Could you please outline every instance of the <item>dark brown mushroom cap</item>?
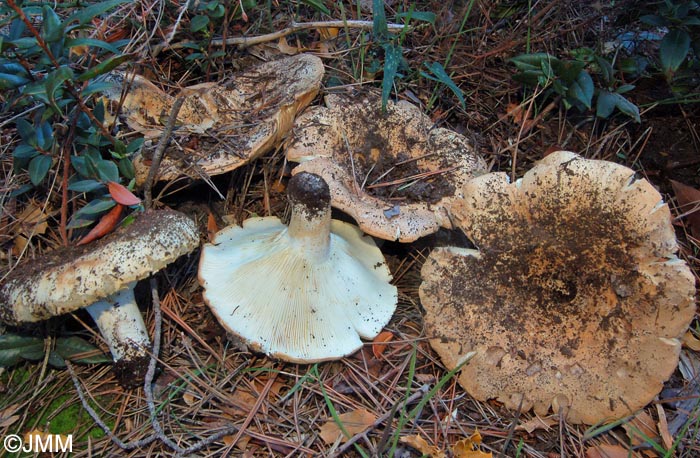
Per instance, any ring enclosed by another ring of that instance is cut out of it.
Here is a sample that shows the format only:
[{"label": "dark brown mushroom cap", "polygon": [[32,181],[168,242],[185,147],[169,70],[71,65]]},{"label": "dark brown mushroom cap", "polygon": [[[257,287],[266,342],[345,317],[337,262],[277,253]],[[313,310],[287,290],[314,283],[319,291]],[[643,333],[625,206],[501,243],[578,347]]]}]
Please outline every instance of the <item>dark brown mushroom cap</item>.
[{"label": "dark brown mushroom cap", "polygon": [[441,248],[433,251],[422,268],[421,300],[426,312],[426,328],[432,344],[448,368],[454,368],[468,352],[475,351],[475,356],[463,369],[458,382],[478,400],[497,399],[511,409],[534,410],[540,415],[563,408],[568,422],[591,424],[628,415],[650,402],[676,367],[680,348],[679,340],[694,316],[694,280],[687,265],[675,255],[677,248],[668,208],[657,191],[645,179],[636,180],[632,170],[610,162],[587,160],[569,152],[556,152],[546,157],[516,183],[510,184],[505,173],[493,173],[476,178],[465,186],[465,199],[451,207],[459,226],[475,243],[479,250]]},{"label": "dark brown mushroom cap", "polygon": [[141,279],[162,268],[179,257],[194,250],[199,245],[199,235],[194,222],[183,214],[170,210],[152,210],[139,215],[134,222],[95,242],[81,246],[60,248],[40,257],[26,261],[9,275],[0,289],[0,321],[10,324],[39,321],[76,310],[89,305],[124,288],[131,282]]},{"label": "dark brown mushroom cap", "polygon": [[[452,199],[461,197],[461,188],[467,180],[486,171],[486,164],[474,151],[473,146],[465,137],[447,129],[433,127],[432,121],[417,106],[405,101],[387,103],[386,112],[382,112],[380,96],[368,92],[360,97],[332,94],[325,97],[327,107],[313,107],[300,116],[295,123],[294,138],[286,152],[287,160],[300,163],[292,173],[307,172],[321,175],[330,185],[333,206],[351,215],[365,233],[384,239],[408,242],[437,231],[441,227],[452,227],[447,210]],[[382,186],[387,182],[397,182],[394,186]]]},{"label": "dark brown mushroom cap", "polygon": [[[319,90],[324,71],[323,61],[311,54],[300,54],[260,64],[240,72],[221,84],[207,83],[183,89],[182,94],[185,98],[177,120],[175,138],[165,155],[156,178],[160,180],[172,180],[184,175],[196,178],[225,173],[243,165],[269,151],[283,139],[291,129],[295,118],[314,98]],[[176,99],[141,77],[120,76],[125,85],[131,82],[131,88],[127,91],[122,110],[130,127],[157,139]],[[155,145],[150,140],[134,159],[137,185],[142,185],[147,177]],[[118,102],[121,94],[115,90],[105,94],[111,101]],[[119,82],[120,74],[114,74],[111,79]]]}]

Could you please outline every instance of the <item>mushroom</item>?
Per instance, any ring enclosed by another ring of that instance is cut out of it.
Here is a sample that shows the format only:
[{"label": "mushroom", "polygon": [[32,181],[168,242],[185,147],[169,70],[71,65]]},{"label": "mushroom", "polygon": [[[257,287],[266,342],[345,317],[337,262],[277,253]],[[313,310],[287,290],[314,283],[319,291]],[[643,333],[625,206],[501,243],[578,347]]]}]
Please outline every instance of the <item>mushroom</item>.
[{"label": "mushroom", "polygon": [[391,276],[382,254],[370,237],[364,236],[354,225],[331,219],[329,186],[316,174],[302,173],[290,178],[288,194],[292,209],[290,224],[286,227],[277,217],[258,217],[245,220],[242,226],[230,226],[218,232],[211,243],[203,246],[199,268],[199,280],[204,289],[204,299],[225,329],[247,341],[253,349],[287,361],[307,363],[340,358],[357,350],[362,344],[360,337],[370,339],[376,336],[389,321],[397,304],[397,288],[390,284]]},{"label": "mushroom", "polygon": [[447,210],[452,200],[461,197],[461,191],[465,182],[476,175],[486,172],[487,165],[475,152],[473,147],[465,137],[445,128],[433,128],[433,123],[418,107],[406,101],[387,102],[386,112],[382,112],[380,97],[373,93],[367,93],[358,98],[337,94],[330,94],[325,97],[326,107],[313,107],[300,116],[295,123],[294,138],[286,151],[288,161],[301,163],[292,173],[307,172],[316,173],[327,181],[331,189],[332,205],[352,216],[364,232],[383,239],[410,242],[437,231],[440,227],[453,228]]},{"label": "mushroom", "polygon": [[447,368],[454,368],[473,350],[476,354],[462,370],[458,382],[477,400],[497,399],[510,409],[533,410],[539,415],[563,412],[568,422],[592,424],[629,415],[652,400],[677,366],[681,345],[679,340],[694,316],[694,280],[687,265],[675,255],[677,247],[668,207],[648,181],[635,178],[633,170],[611,162],[584,159],[572,152],[560,151],[548,155],[512,185],[504,172],[478,176],[464,187],[465,198],[451,207],[459,227],[474,241],[479,250],[451,247],[434,249],[423,266],[420,296],[425,312],[426,333]]},{"label": "mushroom", "polygon": [[200,239],[194,222],[183,214],[170,210],[150,210],[142,214],[132,223],[93,243],[81,246],[60,248],[23,264],[10,273],[0,291],[0,321],[13,325],[39,321],[85,308],[94,319],[115,360],[114,371],[121,384],[128,387],[138,384],[145,373],[148,363],[149,336],[134,297],[133,288],[137,280],[144,278],[197,247]]},{"label": "mushroom", "polygon": [[[169,181],[186,174],[196,178],[225,173],[241,166],[271,150],[282,140],[291,129],[295,116],[311,102],[318,92],[325,69],[320,58],[309,54],[300,54],[273,61],[262,63],[237,74],[221,84],[206,83],[182,89],[184,100],[178,115],[174,141],[165,155],[156,178]],[[114,89],[105,91],[104,96],[113,104],[120,102],[127,124],[133,129],[157,138],[176,97],[166,93],[143,77],[114,72],[107,78],[114,83]],[[137,186],[145,184],[155,144],[148,143],[133,159]],[[119,89],[123,86],[127,87],[123,100]]]}]

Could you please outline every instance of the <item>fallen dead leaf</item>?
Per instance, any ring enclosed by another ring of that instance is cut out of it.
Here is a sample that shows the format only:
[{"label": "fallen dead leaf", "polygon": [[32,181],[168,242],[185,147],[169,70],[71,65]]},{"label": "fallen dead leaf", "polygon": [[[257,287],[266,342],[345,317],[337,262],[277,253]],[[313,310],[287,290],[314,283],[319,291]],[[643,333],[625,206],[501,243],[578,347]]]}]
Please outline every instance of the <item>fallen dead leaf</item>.
[{"label": "fallen dead leaf", "polygon": [[213,240],[216,233],[218,232],[219,228],[217,224],[216,220],[212,212],[208,212],[207,223],[207,236],[209,241]]},{"label": "fallen dead leaf", "polygon": [[0,411],[0,428],[4,428],[11,425],[21,417],[15,414],[19,407],[18,404],[13,404]]},{"label": "fallen dead leaf", "polygon": [[126,206],[137,205],[141,203],[141,199],[136,196],[128,189],[122,185],[116,182],[111,181],[107,183],[108,185],[108,189],[109,193],[115,202]]},{"label": "fallen dead leaf", "polygon": [[630,439],[631,446],[638,446],[647,443],[647,439],[645,437],[653,440],[657,439],[658,435],[653,418],[645,411],[640,411],[634,418],[622,425]]},{"label": "fallen dead leaf", "polygon": [[189,406],[192,406],[198,399],[192,393],[186,392],[182,397],[184,402]]},{"label": "fallen dead leaf", "polygon": [[295,55],[299,53],[300,51],[297,47],[289,45],[285,37],[281,37],[278,42],[277,46],[280,52],[287,55]]},{"label": "fallen dead leaf", "polygon": [[685,218],[690,227],[691,233],[694,238],[700,239],[700,191],[692,187],[674,180],[670,180],[679,206],[682,213],[687,213]]},{"label": "fallen dead leaf", "polygon": [[[377,417],[366,409],[359,409],[339,415],[340,422],[342,423],[343,427],[350,437],[363,431],[373,424]],[[333,444],[339,439],[344,444],[348,439],[335,421],[332,418],[321,427],[319,435],[326,444]]]},{"label": "fallen dead leaf", "polygon": [[657,413],[659,418],[659,422],[657,423],[657,427],[663,441],[664,445],[667,450],[672,449],[674,441],[669,429],[665,411],[661,403],[656,404]]},{"label": "fallen dead leaf", "polygon": [[531,433],[538,429],[547,430],[552,426],[558,423],[554,418],[548,417],[543,418],[536,416],[522,423],[515,428],[516,431],[526,431],[527,433]]},{"label": "fallen dead leaf", "polygon": [[374,338],[372,347],[372,351],[375,358],[379,359],[387,347],[385,343],[393,340],[393,334],[389,331],[382,331]]},{"label": "fallen dead leaf", "polygon": [[482,441],[482,437],[479,432],[476,430],[470,437],[457,441],[452,448],[453,454],[455,458],[492,458],[492,452],[481,452],[480,445]]},{"label": "fallen dead leaf", "polygon": [[700,339],[696,338],[694,334],[689,330],[683,335],[682,341],[683,345],[690,349],[694,351],[700,351]]},{"label": "fallen dead leaf", "polygon": [[586,458],[634,458],[639,456],[618,445],[605,444],[601,444],[590,447],[586,449]]},{"label": "fallen dead leaf", "polygon": [[445,458],[446,454],[437,447],[429,444],[424,438],[417,434],[412,436],[405,436],[400,438],[400,442],[405,444],[417,450],[423,454],[428,456],[431,458]]}]

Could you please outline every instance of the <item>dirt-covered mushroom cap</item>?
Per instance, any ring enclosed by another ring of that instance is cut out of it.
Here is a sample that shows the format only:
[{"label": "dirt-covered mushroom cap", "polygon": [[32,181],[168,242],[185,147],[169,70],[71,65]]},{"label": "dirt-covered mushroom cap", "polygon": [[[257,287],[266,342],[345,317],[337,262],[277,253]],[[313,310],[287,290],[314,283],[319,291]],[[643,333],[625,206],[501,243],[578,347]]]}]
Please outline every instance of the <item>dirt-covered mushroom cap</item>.
[{"label": "dirt-covered mushroom cap", "polygon": [[125,386],[136,385],[145,372],[150,340],[133,294],[135,282],[162,268],[182,255],[190,252],[198,246],[199,238],[194,222],[182,214],[169,210],[144,212],[131,224],[96,242],[81,246],[61,248],[22,264],[10,274],[0,289],[0,321],[13,325],[39,321],[84,308],[89,312],[97,324],[114,357],[116,378]]},{"label": "dirt-covered mushroom cap", "polygon": [[460,228],[474,241],[478,249],[435,248],[423,266],[420,296],[426,312],[425,321],[430,341],[449,369],[455,367],[469,351],[477,353],[463,369],[458,382],[478,400],[497,399],[512,409],[533,410],[540,415],[563,409],[568,422],[592,424],[632,413],[652,400],[677,366],[681,337],[694,315],[694,280],[687,265],[675,255],[677,248],[668,208],[657,191],[646,180],[636,179],[632,170],[612,162],[587,160],[569,152],[555,152],[544,159],[512,185],[502,172],[474,178],[465,188],[465,199],[451,208]]},{"label": "dirt-covered mushroom cap", "polygon": [[288,227],[275,217],[253,218],[243,221],[243,226],[230,226],[218,232],[212,242],[203,247],[199,269],[199,280],[205,290],[203,297],[224,328],[241,337],[254,349],[284,360],[303,363],[340,358],[357,350],[362,344],[360,337],[370,339],[376,336],[391,318],[397,303],[397,290],[390,282],[391,276],[382,254],[370,237],[364,236],[354,225],[330,219],[330,194],[327,184],[317,175],[302,173],[289,180],[288,192],[293,214]]},{"label": "dirt-covered mushroom cap", "polygon": [[[318,92],[324,72],[323,62],[317,57],[309,54],[301,54],[260,64],[240,72],[221,84],[207,83],[185,88],[181,94],[185,98],[177,120],[177,128],[157,174],[157,180],[170,180],[186,175],[196,179],[229,172],[273,149],[291,129],[295,116],[311,102]],[[109,76],[113,82],[129,85],[122,100],[122,111],[130,128],[158,138],[177,96],[168,94],[144,78],[114,72]],[[137,184],[142,185],[146,181],[156,141],[147,140],[146,144],[133,160]],[[115,105],[122,98],[119,90],[106,91],[105,96]]]},{"label": "dirt-covered mushroom cap", "polygon": [[326,107],[313,107],[300,116],[295,123],[294,137],[286,152],[288,161],[301,162],[292,173],[307,172],[320,174],[330,185],[333,206],[351,215],[364,232],[379,238],[408,242],[437,231],[441,226],[451,228],[447,210],[452,199],[461,197],[461,190],[467,180],[486,171],[486,164],[474,151],[473,147],[465,137],[447,129],[433,127],[432,121],[416,106],[406,101],[388,102],[386,112],[382,112],[380,98],[371,92],[358,97],[335,94],[325,96]]}]

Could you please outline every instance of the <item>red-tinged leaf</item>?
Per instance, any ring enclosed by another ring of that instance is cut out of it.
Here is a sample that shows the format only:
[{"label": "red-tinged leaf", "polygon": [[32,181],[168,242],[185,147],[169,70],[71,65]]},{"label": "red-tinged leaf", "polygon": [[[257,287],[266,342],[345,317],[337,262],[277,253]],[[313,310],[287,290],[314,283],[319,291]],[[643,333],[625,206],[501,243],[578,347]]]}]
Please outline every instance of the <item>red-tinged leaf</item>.
[{"label": "red-tinged leaf", "polygon": [[372,348],[373,354],[375,358],[379,359],[383,353],[385,351],[386,347],[385,343],[393,340],[393,334],[389,331],[382,331],[374,338]]},{"label": "red-tinged leaf", "polygon": [[124,205],[118,204],[102,217],[96,226],[77,243],[77,245],[84,245],[102,237],[114,230],[114,229],[119,221]]},{"label": "red-tinged leaf", "polygon": [[211,242],[214,238],[215,234],[217,233],[219,229],[216,220],[214,216],[211,212],[209,212],[207,222],[207,228],[208,240]]},{"label": "red-tinged leaf", "polygon": [[108,184],[108,190],[110,194],[114,201],[120,204],[127,206],[136,205],[142,202],[141,200],[125,187],[117,182],[110,181]]},{"label": "red-tinged leaf", "polygon": [[700,239],[700,190],[694,188],[674,180],[670,180],[679,206],[682,213],[687,213],[685,218],[690,227],[692,236],[697,239]]}]

